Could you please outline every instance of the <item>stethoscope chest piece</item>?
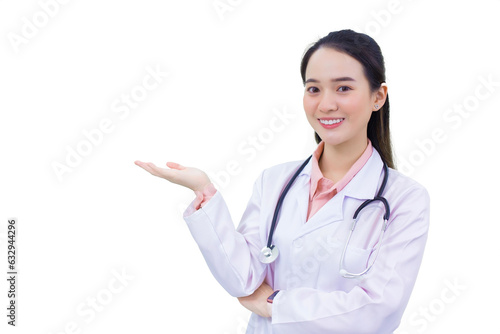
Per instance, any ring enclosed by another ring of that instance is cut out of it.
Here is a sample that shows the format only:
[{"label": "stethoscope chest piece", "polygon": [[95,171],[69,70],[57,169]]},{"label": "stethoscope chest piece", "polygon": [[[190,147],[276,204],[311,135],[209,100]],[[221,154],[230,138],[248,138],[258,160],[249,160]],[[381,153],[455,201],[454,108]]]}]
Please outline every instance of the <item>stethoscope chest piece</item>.
[{"label": "stethoscope chest piece", "polygon": [[259,255],[259,259],[261,262],[266,264],[271,263],[275,261],[279,254],[278,248],[273,245],[269,246],[271,247],[264,247],[261,251]]}]

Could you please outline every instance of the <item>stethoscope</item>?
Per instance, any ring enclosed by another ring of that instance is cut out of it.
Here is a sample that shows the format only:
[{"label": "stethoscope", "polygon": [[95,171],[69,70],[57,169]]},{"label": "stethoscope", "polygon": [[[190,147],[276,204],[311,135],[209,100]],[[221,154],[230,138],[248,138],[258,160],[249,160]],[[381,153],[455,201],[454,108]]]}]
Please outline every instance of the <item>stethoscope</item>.
[{"label": "stethoscope", "polygon": [[[365,201],[358,207],[353,216],[353,222],[340,259],[339,268],[339,273],[346,278],[356,278],[368,273],[373,266],[378,256],[382,240],[386,230],[390,214],[390,208],[386,198],[382,196],[384,190],[387,183],[388,175],[388,165],[383,163],[384,177],[381,185],[375,197]],[[347,251],[348,246],[357,223],[357,219],[359,214],[363,208],[376,201],[382,202],[385,208],[385,213],[383,217],[384,221],[379,236],[377,243],[377,247],[373,262],[363,271],[359,273],[351,273],[344,269],[345,256]],[[282,192],[280,196],[275,209],[269,234],[267,244],[261,251],[258,259],[263,263],[268,264],[275,261],[279,254],[278,248],[272,244],[272,240],[277,221],[277,217],[285,197],[295,180],[299,174],[307,164],[312,157],[312,154],[302,164],[292,177]]]}]

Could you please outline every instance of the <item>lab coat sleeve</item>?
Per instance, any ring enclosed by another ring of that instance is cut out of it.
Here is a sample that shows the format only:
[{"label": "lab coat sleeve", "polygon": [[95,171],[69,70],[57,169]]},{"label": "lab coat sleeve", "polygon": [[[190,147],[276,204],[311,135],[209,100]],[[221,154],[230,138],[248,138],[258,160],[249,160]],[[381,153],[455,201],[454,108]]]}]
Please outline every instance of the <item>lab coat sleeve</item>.
[{"label": "lab coat sleeve", "polygon": [[193,201],[185,211],[183,217],[192,235],[199,247],[214,277],[229,294],[235,297],[249,296],[263,283],[266,267],[258,259],[258,255],[262,246],[259,236],[259,229],[263,171],[254,183],[252,195],[243,214],[240,224],[236,229],[227,206],[219,190],[214,195],[202,208],[195,210]]},{"label": "lab coat sleeve", "polygon": [[357,333],[375,333],[379,334],[392,333],[397,328],[412,291],[421,262],[428,232],[429,216],[429,197],[427,191],[419,185],[408,190],[393,203],[391,218],[377,260],[369,273],[349,292],[339,291],[326,292],[311,288],[299,288],[280,291],[273,301],[272,320],[273,333]]}]

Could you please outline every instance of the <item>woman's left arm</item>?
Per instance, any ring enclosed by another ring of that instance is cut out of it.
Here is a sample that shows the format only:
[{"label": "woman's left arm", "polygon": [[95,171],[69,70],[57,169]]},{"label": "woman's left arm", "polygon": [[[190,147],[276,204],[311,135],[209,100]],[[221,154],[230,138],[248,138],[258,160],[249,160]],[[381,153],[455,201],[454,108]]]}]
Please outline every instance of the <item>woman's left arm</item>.
[{"label": "woman's left arm", "polygon": [[350,292],[338,291],[327,292],[304,287],[280,291],[276,296],[272,305],[272,319],[273,333],[358,333],[392,333],[398,326],[414,285],[422,259],[427,238],[429,222],[429,195],[423,187],[419,186],[407,190],[393,205],[390,223],[383,240],[378,258],[370,272]]},{"label": "woman's left arm", "polygon": [[239,302],[246,308],[252,312],[262,317],[266,318],[271,317],[271,313],[272,311],[270,306],[267,302],[268,297],[274,292],[272,288],[265,282],[257,289],[251,295],[243,297],[238,297]]}]

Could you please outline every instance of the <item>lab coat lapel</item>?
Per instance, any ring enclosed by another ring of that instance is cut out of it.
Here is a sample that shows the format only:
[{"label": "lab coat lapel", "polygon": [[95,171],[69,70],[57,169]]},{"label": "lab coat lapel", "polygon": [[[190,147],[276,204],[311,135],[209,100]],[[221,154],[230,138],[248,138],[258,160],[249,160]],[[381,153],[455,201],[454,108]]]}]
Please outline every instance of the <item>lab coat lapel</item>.
[{"label": "lab coat lapel", "polygon": [[344,220],[343,219],[343,211],[342,209],[344,196],[339,193],[326,203],[304,224],[302,233],[305,234],[329,224]]},{"label": "lab coat lapel", "polygon": [[309,221],[306,222],[309,203],[310,182],[311,162],[309,162],[299,176],[297,186],[298,190],[295,197],[295,203],[298,213],[298,217],[300,224],[299,234],[302,235],[306,234],[327,224],[344,219],[343,218],[342,211],[343,195],[337,194],[314,214]]},{"label": "lab coat lapel", "polygon": [[345,187],[341,193],[344,193],[345,197],[354,198],[362,200],[371,199],[375,197],[383,178],[383,162],[378,152],[374,148],[372,154],[363,167]]},{"label": "lab coat lapel", "polygon": [[311,161],[299,175],[300,183],[300,187],[296,197],[296,206],[298,209],[298,217],[303,224],[299,233],[302,235],[309,233],[328,224],[344,220],[343,213],[343,209],[344,201],[348,198],[354,198],[362,200],[370,199],[374,197],[382,178],[382,168],[383,164],[378,152],[374,149],[372,155],[363,167],[341,192],[337,194],[322,207],[306,222],[309,202]]},{"label": "lab coat lapel", "polygon": [[[307,174],[300,174],[299,178],[301,182],[297,186],[301,188],[298,190],[297,195],[293,197],[295,197],[295,206],[298,210],[297,217],[296,217],[299,221],[299,227],[303,223],[305,223],[307,218],[307,214],[309,202],[309,192],[310,184],[309,179]],[[304,168],[310,168],[310,163]]]}]

